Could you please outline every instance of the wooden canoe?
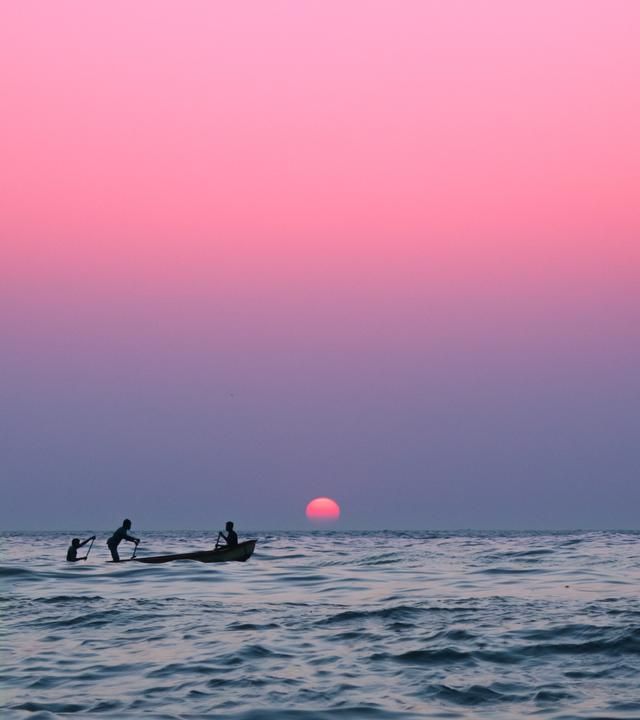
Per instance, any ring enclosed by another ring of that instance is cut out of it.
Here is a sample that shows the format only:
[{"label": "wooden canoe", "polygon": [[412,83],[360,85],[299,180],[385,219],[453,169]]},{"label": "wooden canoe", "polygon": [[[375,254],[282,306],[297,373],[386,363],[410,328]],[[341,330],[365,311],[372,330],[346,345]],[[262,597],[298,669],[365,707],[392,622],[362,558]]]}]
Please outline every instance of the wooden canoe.
[{"label": "wooden canoe", "polygon": [[184,553],[150,556],[138,556],[121,561],[121,562],[134,561],[151,564],[156,564],[170,562],[176,560],[193,560],[205,563],[235,561],[245,562],[253,553],[257,540],[253,539],[239,543],[237,546],[231,548],[224,546],[217,549],[209,550],[196,551]]}]

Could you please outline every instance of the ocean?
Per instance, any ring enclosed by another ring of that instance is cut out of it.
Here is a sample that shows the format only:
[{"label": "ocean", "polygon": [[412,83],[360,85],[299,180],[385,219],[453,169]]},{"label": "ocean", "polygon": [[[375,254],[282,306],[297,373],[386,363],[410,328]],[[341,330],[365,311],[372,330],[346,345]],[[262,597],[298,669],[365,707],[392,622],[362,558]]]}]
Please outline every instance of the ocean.
[{"label": "ocean", "polygon": [[[124,718],[261,720],[465,718],[640,719],[640,532],[459,532],[262,532],[240,535],[259,539],[254,556],[245,563],[203,564],[187,561],[158,565],[107,563],[106,533],[100,534],[87,562],[65,563],[68,541],[81,532],[0,533],[0,702],[3,718]],[[145,532],[136,528],[140,555],[211,547],[215,532]],[[123,542],[121,556],[129,557],[133,546]]]}]

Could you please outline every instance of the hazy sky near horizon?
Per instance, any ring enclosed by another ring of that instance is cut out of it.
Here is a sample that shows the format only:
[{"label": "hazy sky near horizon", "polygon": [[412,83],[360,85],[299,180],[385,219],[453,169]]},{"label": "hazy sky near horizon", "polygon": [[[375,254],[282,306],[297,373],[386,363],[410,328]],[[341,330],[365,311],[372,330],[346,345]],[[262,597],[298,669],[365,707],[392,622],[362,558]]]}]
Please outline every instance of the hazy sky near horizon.
[{"label": "hazy sky near horizon", "polygon": [[305,504],[316,495],[333,496],[343,508],[339,528],[640,527],[640,3],[630,0],[327,1],[219,2],[191,1],[21,2],[0,5],[0,481],[0,528],[110,528],[129,515],[137,528],[218,528],[231,516],[241,528],[305,528]]}]

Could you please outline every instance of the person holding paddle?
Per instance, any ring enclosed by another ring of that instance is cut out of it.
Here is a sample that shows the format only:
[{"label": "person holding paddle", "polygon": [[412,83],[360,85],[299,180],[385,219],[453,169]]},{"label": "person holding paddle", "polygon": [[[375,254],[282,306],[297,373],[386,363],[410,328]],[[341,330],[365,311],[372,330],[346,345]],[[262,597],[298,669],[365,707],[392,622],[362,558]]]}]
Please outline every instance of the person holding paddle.
[{"label": "person holding paddle", "polygon": [[226,537],[223,532],[219,532],[218,537],[216,544],[216,549],[219,545],[221,537],[229,548],[238,546],[238,538],[237,534],[234,530],[234,523],[231,521],[227,521],[225,527],[227,533]]},{"label": "person holding paddle", "polygon": [[107,545],[111,553],[112,558],[114,562],[119,562],[120,560],[118,552],[118,546],[122,540],[126,540],[135,543],[136,547],[139,544],[140,540],[128,534],[128,532],[132,525],[131,520],[125,519],[121,527],[117,529],[107,541]]},{"label": "person holding paddle", "polygon": [[67,552],[66,560],[70,562],[75,562],[79,560],[86,560],[90,551],[91,547],[89,549],[86,556],[79,558],[77,556],[77,550],[91,541],[92,545],[96,538],[96,536],[94,535],[81,542],[78,538],[73,538]]}]

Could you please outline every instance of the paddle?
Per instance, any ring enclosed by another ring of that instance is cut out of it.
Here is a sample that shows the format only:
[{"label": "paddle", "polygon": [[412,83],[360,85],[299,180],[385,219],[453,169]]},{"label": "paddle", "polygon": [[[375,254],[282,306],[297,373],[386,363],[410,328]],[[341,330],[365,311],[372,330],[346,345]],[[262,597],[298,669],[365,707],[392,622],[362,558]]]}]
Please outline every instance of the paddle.
[{"label": "paddle", "polygon": [[135,557],[138,545],[138,543],[135,543],[134,549],[131,557],[130,560],[133,560]]},{"label": "paddle", "polygon": [[220,537],[222,536],[222,532],[220,532],[219,531],[214,550],[215,549],[218,550],[220,543]]},{"label": "paddle", "polygon": [[84,560],[87,560],[95,539],[95,535],[94,537],[92,537],[87,553],[83,558],[80,559]]}]

